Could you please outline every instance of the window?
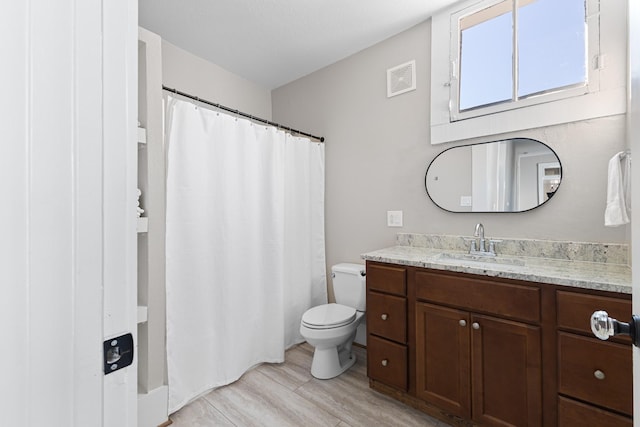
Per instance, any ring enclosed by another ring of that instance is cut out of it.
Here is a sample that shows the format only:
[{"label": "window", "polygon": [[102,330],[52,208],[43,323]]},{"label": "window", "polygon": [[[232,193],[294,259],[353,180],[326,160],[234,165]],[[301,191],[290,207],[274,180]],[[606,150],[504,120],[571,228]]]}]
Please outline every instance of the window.
[{"label": "window", "polygon": [[505,1],[498,4],[459,19],[459,60],[455,64],[459,71],[459,110],[461,111],[511,100],[514,81],[512,74],[513,42],[512,28],[513,14],[511,8],[511,1]]},{"label": "window", "polygon": [[461,0],[433,16],[431,23],[431,104],[430,113],[431,145],[525,130],[622,114],[627,110],[627,2],[602,0]]},{"label": "window", "polygon": [[[553,94],[553,98],[581,95],[588,91],[587,60],[587,41],[588,37],[585,0],[503,0],[488,6],[484,2],[481,9],[476,7],[452,15],[452,28],[457,29],[451,43],[455,48],[453,64],[459,77],[451,84],[456,84],[452,91],[452,118],[456,120],[513,108],[527,99],[529,104],[544,102]],[[592,54],[598,54],[592,48]]]}]

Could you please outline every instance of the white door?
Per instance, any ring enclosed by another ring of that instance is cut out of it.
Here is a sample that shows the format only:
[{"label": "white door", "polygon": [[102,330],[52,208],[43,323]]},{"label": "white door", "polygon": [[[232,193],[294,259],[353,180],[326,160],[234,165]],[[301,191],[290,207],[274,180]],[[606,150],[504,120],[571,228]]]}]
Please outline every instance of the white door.
[{"label": "white door", "polygon": [[[632,166],[632,212],[631,225],[632,233],[631,237],[632,247],[633,313],[640,316],[640,167],[638,160],[640,155],[640,3],[636,0],[629,0],[629,19],[628,23],[629,39],[629,60],[631,91],[631,100],[627,120],[629,145],[631,149],[632,157],[636,157],[636,164]],[[634,362],[633,366],[634,384],[634,427],[640,427],[640,348],[634,346]]]},{"label": "white door", "polygon": [[[130,175],[135,175],[135,147],[135,111],[135,60],[129,63],[137,42],[137,2],[124,0],[34,0],[3,2],[0,14],[0,75],[3,86],[0,114],[0,361],[0,404],[1,424],[9,426],[134,426],[136,421],[135,365],[104,377],[102,343],[106,335],[122,331],[135,332],[135,257],[130,240],[135,239],[135,181],[132,186]],[[112,58],[125,56],[126,60]]]}]

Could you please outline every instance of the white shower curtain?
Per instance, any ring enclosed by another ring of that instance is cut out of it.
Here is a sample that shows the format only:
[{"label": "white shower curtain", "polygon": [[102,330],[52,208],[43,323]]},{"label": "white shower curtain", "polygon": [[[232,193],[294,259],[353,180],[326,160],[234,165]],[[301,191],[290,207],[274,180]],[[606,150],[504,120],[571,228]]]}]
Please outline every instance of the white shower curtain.
[{"label": "white shower curtain", "polygon": [[300,319],[306,308],[326,302],[324,235],[324,146],[304,138],[294,137],[274,128],[195,106],[191,103],[169,97],[167,106],[168,142],[166,253],[167,257],[167,347],[169,407],[171,413],[209,389],[233,382],[252,366],[264,362],[283,362],[285,348],[304,340],[299,334]]}]

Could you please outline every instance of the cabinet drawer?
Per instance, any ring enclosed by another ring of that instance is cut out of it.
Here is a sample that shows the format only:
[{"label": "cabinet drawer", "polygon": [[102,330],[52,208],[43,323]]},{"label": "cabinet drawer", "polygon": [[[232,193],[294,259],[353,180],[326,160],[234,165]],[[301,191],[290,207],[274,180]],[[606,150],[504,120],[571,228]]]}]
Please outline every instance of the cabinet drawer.
[{"label": "cabinet drawer", "polygon": [[366,312],[367,318],[367,326],[369,333],[402,343],[406,343],[407,334],[406,329],[407,324],[406,303],[406,298],[374,292],[367,292],[367,308]]},{"label": "cabinet drawer", "polygon": [[367,341],[367,354],[368,376],[383,383],[407,391],[407,347],[384,339],[369,335]]},{"label": "cabinet drawer", "polygon": [[558,388],[560,393],[630,415],[632,414],[632,346],[599,341],[595,338],[589,338],[571,334],[559,332],[558,337]]},{"label": "cabinet drawer", "polygon": [[445,274],[426,271],[416,271],[415,277],[416,283],[416,298],[458,307],[474,311],[488,313],[519,320],[536,323],[540,321],[540,289],[537,287],[506,283],[463,276]]},{"label": "cabinet drawer", "polygon": [[632,419],[615,414],[598,408],[565,398],[560,397],[558,403],[558,427],[573,427],[577,426],[586,427],[632,427]]},{"label": "cabinet drawer", "polygon": [[[608,312],[609,316],[624,322],[628,322],[631,318],[632,312],[631,301],[629,300],[563,291],[557,291],[557,321],[558,327],[586,333],[591,335],[590,319],[593,312],[599,310],[604,310]],[[631,338],[625,337],[615,337],[629,343]]]},{"label": "cabinet drawer", "polygon": [[404,296],[406,295],[406,269],[401,267],[394,267],[378,265],[367,263],[366,272],[366,285],[368,290],[376,291]]}]

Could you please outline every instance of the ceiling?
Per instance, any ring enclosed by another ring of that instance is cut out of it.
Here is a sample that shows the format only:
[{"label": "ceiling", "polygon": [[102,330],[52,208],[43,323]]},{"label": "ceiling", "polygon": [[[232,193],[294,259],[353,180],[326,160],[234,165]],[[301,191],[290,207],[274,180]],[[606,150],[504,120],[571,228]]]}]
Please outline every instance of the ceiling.
[{"label": "ceiling", "polygon": [[141,26],[159,35],[166,41],[269,89],[276,88],[338,61],[424,21],[436,11],[459,0],[206,0],[139,0],[139,22]]}]

